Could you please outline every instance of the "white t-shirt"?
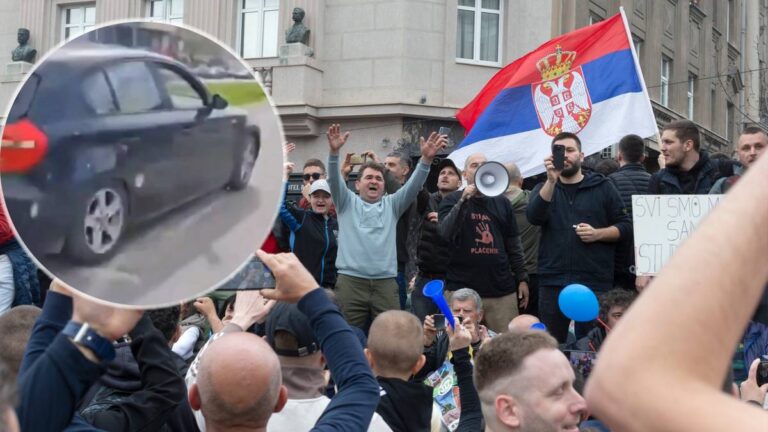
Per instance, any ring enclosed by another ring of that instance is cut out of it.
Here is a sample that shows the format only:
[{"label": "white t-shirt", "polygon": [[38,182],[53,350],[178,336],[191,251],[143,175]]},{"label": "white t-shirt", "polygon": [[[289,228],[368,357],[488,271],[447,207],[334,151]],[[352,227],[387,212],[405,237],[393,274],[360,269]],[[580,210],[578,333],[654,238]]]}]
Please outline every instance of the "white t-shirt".
[{"label": "white t-shirt", "polygon": [[[330,402],[329,398],[325,396],[321,396],[317,398],[307,399],[289,399],[281,412],[277,413],[273,413],[267,425],[267,432],[307,432],[311,430],[327,406]],[[391,430],[378,413],[374,414],[367,432],[391,432]]]}]

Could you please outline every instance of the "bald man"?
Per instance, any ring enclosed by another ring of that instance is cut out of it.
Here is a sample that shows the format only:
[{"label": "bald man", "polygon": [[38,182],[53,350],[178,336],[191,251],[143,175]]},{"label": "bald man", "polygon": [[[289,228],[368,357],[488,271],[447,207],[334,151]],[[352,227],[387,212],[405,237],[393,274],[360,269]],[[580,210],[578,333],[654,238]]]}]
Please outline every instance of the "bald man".
[{"label": "bald man", "polygon": [[267,343],[253,333],[237,332],[225,334],[209,347],[200,363],[197,383],[192,385],[189,391],[190,403],[193,409],[202,411],[206,421],[206,431],[225,430],[238,426],[254,430],[265,429],[272,412],[280,412],[287,401],[287,390],[282,384],[282,378],[280,366],[277,356]]},{"label": "bald man", "polygon": [[515,331],[530,330],[532,325],[541,322],[536,316],[528,314],[521,314],[511,320],[508,325],[508,331]]},{"label": "bald man", "polygon": [[[287,390],[282,384],[282,376],[278,358],[266,342],[252,334],[226,330],[235,326],[245,330],[255,321],[259,302],[254,303],[254,307],[243,306],[244,302],[238,296],[232,321],[221,334],[202,351],[198,359],[196,382],[189,386],[190,405],[204,414],[206,431],[265,431],[271,413],[281,411],[287,401]],[[277,287],[273,289],[262,289],[258,295],[271,300],[296,303],[299,310],[307,316],[338,388],[337,392],[312,430],[334,431],[339,430],[366,430],[379,401],[379,387],[368,365],[359,342],[337,308],[294,254],[282,254],[272,255],[258,250],[257,255],[274,274]]]}]

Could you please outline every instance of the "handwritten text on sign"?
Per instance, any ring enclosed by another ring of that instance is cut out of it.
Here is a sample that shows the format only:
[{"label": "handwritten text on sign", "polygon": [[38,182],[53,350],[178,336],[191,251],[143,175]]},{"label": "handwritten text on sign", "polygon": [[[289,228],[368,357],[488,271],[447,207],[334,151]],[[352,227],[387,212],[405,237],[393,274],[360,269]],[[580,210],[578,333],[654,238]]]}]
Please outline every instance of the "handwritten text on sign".
[{"label": "handwritten text on sign", "polygon": [[698,224],[720,201],[722,195],[634,195],[632,198],[633,212],[635,256],[635,274],[640,275],[652,275],[657,274],[679,246],[694,230]]}]

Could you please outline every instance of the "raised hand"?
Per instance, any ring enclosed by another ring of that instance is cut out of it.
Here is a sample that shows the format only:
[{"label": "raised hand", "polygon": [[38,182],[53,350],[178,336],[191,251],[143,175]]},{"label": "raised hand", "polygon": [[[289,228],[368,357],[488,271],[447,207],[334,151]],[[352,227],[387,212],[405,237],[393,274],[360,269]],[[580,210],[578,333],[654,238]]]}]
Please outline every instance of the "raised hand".
[{"label": "raised hand", "polygon": [[420,146],[423,163],[430,164],[439,151],[443,149],[447,146],[448,140],[446,135],[440,135],[436,132],[432,132],[426,140],[422,137],[420,139]]},{"label": "raised hand", "polygon": [[332,124],[328,129],[327,133],[327,137],[331,154],[338,154],[338,152],[341,148],[346,142],[351,132],[347,132],[341,133],[339,124]]},{"label": "raised hand", "polygon": [[264,297],[269,299],[291,303],[297,303],[303,296],[319,287],[313,276],[309,272],[301,263],[295,255],[291,253],[271,254],[259,250],[255,253],[272,272],[276,281],[276,285],[275,289],[266,289],[260,290]]}]

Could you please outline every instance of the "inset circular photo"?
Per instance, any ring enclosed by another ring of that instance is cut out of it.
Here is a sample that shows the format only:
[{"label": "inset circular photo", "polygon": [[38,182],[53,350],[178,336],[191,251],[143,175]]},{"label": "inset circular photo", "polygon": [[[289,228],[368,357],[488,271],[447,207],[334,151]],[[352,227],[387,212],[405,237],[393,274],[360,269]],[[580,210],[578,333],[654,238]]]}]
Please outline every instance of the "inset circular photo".
[{"label": "inset circular photo", "polygon": [[244,62],[223,45],[195,31],[170,24],[138,21],[112,24],[89,31],[52,51],[29,73],[10,108],[3,132],[0,153],[0,177],[5,205],[18,237],[40,266],[71,287],[100,300],[137,307],[166,306],[201,294],[223,283],[247,262],[266,237],[273,223],[282,193],[282,127],[263,89]]}]

